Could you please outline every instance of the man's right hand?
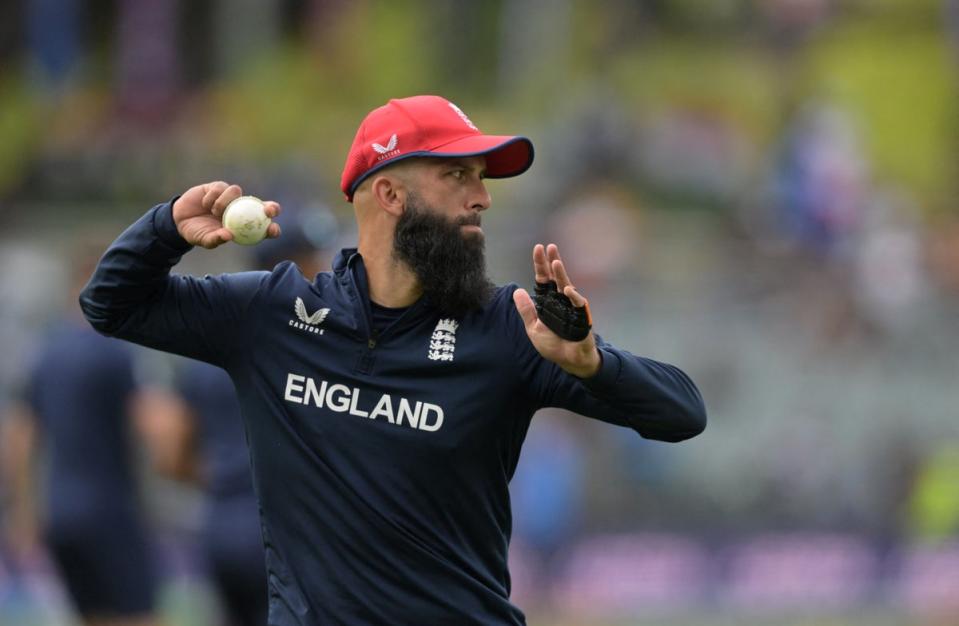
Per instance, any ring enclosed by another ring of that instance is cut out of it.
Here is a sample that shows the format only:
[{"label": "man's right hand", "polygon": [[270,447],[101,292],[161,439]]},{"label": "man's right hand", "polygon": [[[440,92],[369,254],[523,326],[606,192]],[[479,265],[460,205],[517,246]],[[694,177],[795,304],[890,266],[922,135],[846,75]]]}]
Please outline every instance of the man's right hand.
[{"label": "man's right hand", "polygon": [[[176,200],[173,206],[173,218],[179,233],[189,244],[209,249],[213,249],[233,239],[232,233],[224,227],[221,220],[224,211],[231,201],[243,195],[242,189],[237,185],[231,185],[221,180],[192,187]],[[264,201],[266,213],[272,220],[280,213],[280,205],[273,201]],[[280,236],[280,226],[273,222],[267,229],[267,237],[275,238]]]}]

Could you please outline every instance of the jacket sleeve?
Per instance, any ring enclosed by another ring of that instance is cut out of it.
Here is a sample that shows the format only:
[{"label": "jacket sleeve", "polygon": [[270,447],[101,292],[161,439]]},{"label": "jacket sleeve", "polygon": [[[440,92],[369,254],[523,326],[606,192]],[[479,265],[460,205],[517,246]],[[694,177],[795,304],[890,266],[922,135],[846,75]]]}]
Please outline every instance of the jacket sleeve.
[{"label": "jacket sleeve", "polygon": [[251,345],[253,338],[248,335],[256,326],[249,323],[248,310],[268,272],[247,272],[200,278],[171,274],[170,270],[191,247],[179,234],[173,221],[171,201],[155,207],[121,234],[105,253],[80,296],[80,305],[87,320],[99,332],[153,348],[224,366],[243,345]]},{"label": "jacket sleeve", "polygon": [[[638,356],[612,346],[596,335],[596,341],[602,360],[599,372],[589,379],[581,379],[567,373],[554,363],[543,358],[528,339],[522,320],[509,297],[507,311],[510,339],[518,349],[517,362],[534,408],[557,407],[567,409],[588,417],[631,428],[645,438],[673,442],[685,440],[700,434],[706,427],[706,412],[703,400],[696,386],[686,374],[675,366]],[[505,291],[511,296],[515,286]]]}]

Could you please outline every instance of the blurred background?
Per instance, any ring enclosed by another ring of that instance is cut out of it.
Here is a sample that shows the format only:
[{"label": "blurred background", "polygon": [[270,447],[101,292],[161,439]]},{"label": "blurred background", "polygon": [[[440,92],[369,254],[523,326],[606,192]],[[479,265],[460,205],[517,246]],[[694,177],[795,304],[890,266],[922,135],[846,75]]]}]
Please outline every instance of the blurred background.
[{"label": "blurred background", "polygon": [[[952,0],[277,0],[4,0],[0,10],[0,410],[9,415],[20,401],[35,356],[60,312],[76,307],[70,280],[78,243],[108,242],[149,208],[202,181],[227,179],[304,216],[319,214],[334,227],[319,244],[322,254],[355,242],[351,208],[337,188],[346,152],[364,114],[392,97],[436,92],[453,100],[488,134],[526,134],[537,148],[534,167],[519,179],[489,182],[494,207],[484,217],[491,277],[531,285],[530,247],[546,240],[559,243],[574,281],[591,299],[597,331],[617,346],[683,367],[701,387],[711,419],[704,435],[679,445],[645,441],[628,431],[553,410],[536,415],[512,486],[515,527],[511,553],[514,598],[533,624],[660,625],[959,625],[959,201],[959,2]],[[201,489],[158,475],[135,440],[139,497],[159,569],[159,613],[172,626],[216,625],[223,612],[202,562]],[[74,608],[43,545],[16,545],[17,532],[0,533],[0,625],[74,624]],[[133,352],[137,384],[150,389],[174,389],[181,360],[139,348]],[[199,274],[245,269],[254,262],[239,245],[189,253],[178,270]]]}]

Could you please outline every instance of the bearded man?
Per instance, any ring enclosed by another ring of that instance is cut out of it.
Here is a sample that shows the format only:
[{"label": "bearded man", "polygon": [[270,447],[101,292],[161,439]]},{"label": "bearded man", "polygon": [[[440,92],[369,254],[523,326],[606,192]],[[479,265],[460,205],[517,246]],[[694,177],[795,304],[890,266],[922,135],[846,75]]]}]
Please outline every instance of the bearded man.
[{"label": "bearded man", "polygon": [[[525,137],[484,135],[456,105],[435,95],[392,100],[365,116],[347,158],[340,187],[355,209],[359,235],[358,247],[341,251],[331,271],[305,278],[293,263],[281,263],[272,270],[195,278],[169,272],[191,247],[215,248],[233,239],[220,220],[227,205],[243,193],[240,186],[217,182],[195,186],[174,200],[154,207],[110,246],[80,299],[89,322],[103,333],[219,365],[235,383],[248,439],[268,570],[271,625],[356,624],[526,624],[522,611],[511,603],[507,555],[512,522],[508,489],[533,412],[543,407],[562,407],[663,441],[681,441],[705,429],[705,408],[695,385],[680,369],[615,348],[592,333],[587,300],[574,288],[556,245],[533,247],[535,299],[514,284],[495,288],[486,277],[481,216],[492,204],[483,179],[516,176],[527,170],[533,161],[533,144]],[[266,202],[268,215],[278,215],[278,203]],[[268,236],[281,236],[275,223]]]}]

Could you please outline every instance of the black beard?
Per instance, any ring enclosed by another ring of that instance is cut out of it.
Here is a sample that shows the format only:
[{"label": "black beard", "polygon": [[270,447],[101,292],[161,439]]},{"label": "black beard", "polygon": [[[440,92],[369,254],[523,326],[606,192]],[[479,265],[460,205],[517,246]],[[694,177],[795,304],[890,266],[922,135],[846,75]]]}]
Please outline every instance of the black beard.
[{"label": "black beard", "polygon": [[405,211],[397,223],[393,243],[393,258],[406,264],[417,278],[429,302],[435,306],[444,317],[460,318],[467,313],[489,303],[495,288],[486,275],[484,239],[481,233],[463,234],[461,226],[467,224],[479,225],[480,220],[477,213],[451,221],[422,203],[412,192],[408,197]]}]

